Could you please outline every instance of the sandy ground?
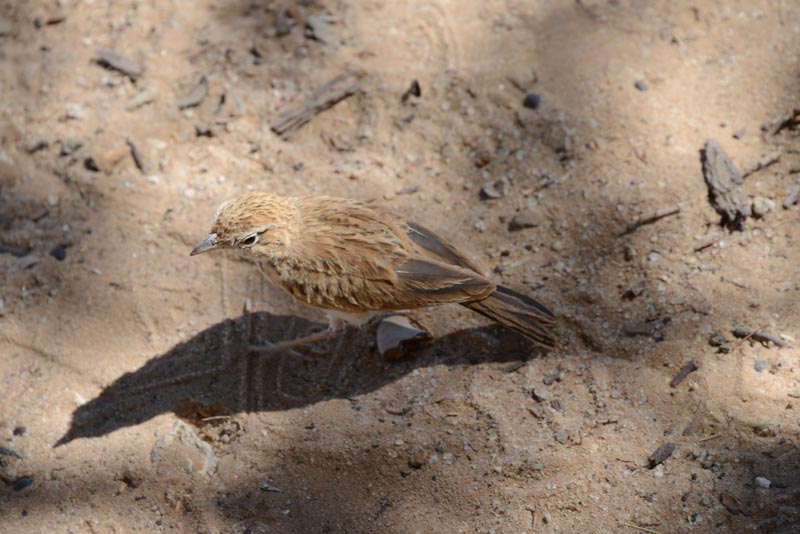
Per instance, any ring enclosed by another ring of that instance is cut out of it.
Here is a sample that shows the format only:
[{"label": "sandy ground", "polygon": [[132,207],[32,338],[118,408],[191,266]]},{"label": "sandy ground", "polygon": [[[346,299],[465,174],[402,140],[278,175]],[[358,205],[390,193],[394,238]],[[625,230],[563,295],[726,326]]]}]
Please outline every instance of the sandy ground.
[{"label": "sandy ground", "polygon": [[[418,533],[625,532],[800,532],[800,329],[800,206],[780,207],[800,171],[800,146],[793,126],[774,133],[799,101],[800,6],[791,0],[718,2],[619,1],[249,1],[0,1],[0,316],[0,532]],[[188,257],[220,202],[247,190],[376,198],[445,235],[471,254],[495,280],[540,299],[560,315],[561,348],[547,354],[456,305],[413,314],[437,339],[393,362],[376,354],[374,328],[342,335],[305,358],[240,356],[240,343],[293,338],[323,319],[267,284],[251,265],[224,254]],[[764,214],[728,231],[709,202],[698,152],[708,138],[715,138],[742,170],[769,154],[780,160],[747,176],[742,191]],[[359,91],[282,139],[270,130],[273,120],[348,69],[360,74]],[[135,78],[97,64],[97,50],[115,50],[142,68]],[[786,346],[733,338],[736,326],[769,332]],[[674,206],[681,212],[624,233],[641,215]],[[502,179],[505,197],[481,199],[483,183]],[[674,388],[669,382],[690,359],[700,367]],[[647,457],[669,442],[675,451],[654,468]],[[522,106],[527,92],[541,96],[537,110]],[[415,79],[422,95],[400,99]],[[126,139],[136,146],[143,169],[138,168]],[[510,231],[515,216],[529,227]]]}]

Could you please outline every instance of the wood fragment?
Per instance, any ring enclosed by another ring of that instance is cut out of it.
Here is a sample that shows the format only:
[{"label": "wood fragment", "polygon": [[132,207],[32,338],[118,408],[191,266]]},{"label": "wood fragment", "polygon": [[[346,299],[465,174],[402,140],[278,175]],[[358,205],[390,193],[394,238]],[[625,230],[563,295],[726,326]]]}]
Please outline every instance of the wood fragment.
[{"label": "wood fragment", "polygon": [[631,523],[625,522],[621,523],[625,526],[650,534],[659,534],[659,532],[648,528],[639,526]]},{"label": "wood fragment", "polygon": [[721,434],[717,433],[712,435],[711,435],[698,440],[699,443],[705,442],[721,437]]},{"label": "wood fragment", "polygon": [[272,123],[271,128],[276,134],[283,136],[291,133],[307,123],[316,115],[357,92],[362,74],[357,72],[345,71],[326,83],[318,89],[303,103],[280,114],[276,120]]},{"label": "wood fragment", "polygon": [[764,169],[780,161],[781,153],[775,152],[764,156],[752,163],[743,171],[743,176],[745,178],[754,173]]},{"label": "wood fragment", "polygon": [[112,51],[101,49],[96,52],[95,61],[101,66],[111,70],[115,70],[135,80],[141,76],[142,72],[142,66],[134,60],[124,55]]},{"label": "wood fragment", "polygon": [[130,139],[126,139],[126,143],[130,149],[132,157],[137,168],[144,174],[146,174],[146,166],[142,157],[135,143]]},{"label": "wood fragment", "polygon": [[783,209],[788,209],[792,207],[797,202],[800,197],[800,184],[797,184],[790,187],[788,191],[786,196],[782,202]]},{"label": "wood fragment", "polygon": [[771,342],[777,346],[782,347],[786,346],[786,342],[778,336],[763,332],[759,330],[752,331],[746,328],[739,327],[733,330],[734,337],[741,338],[743,342],[750,338],[763,343]]},{"label": "wood fragment", "polygon": [[689,374],[699,369],[698,364],[693,360],[691,360],[685,364],[673,378],[670,383],[670,386],[674,388],[678,386]]},{"label": "wood fragment", "polygon": [[679,206],[670,206],[672,207],[662,208],[640,216],[637,220],[629,224],[624,232],[620,233],[618,237],[624,236],[634,232],[640,227],[654,223],[661,219],[680,213],[681,210]]},{"label": "wood fragment", "polygon": [[722,217],[722,224],[734,229],[740,229],[744,220],[751,215],[750,203],[746,199],[740,189],[743,182],[743,176],[733,162],[715,140],[709,138],[701,152],[701,158],[704,176],[709,192],[709,200],[716,210]]},{"label": "wood fragment", "polygon": [[658,447],[648,458],[648,465],[649,469],[653,469],[669,458],[673,453],[676,447],[674,443],[668,442]]},{"label": "wood fragment", "polygon": [[208,94],[209,86],[208,81],[205,75],[203,75],[186,95],[177,103],[180,110],[191,108],[200,105],[207,95]]}]

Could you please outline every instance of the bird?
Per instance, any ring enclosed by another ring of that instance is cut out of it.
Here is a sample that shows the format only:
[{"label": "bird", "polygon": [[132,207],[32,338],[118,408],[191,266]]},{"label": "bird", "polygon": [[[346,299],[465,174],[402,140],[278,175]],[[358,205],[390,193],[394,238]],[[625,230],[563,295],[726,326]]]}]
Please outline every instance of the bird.
[{"label": "bird", "polygon": [[265,351],[288,349],[328,338],[347,325],[360,326],[378,313],[406,311],[451,303],[457,303],[493,320],[547,349],[557,346],[554,333],[555,315],[541,303],[523,294],[493,282],[480,273],[480,269],[450,243],[426,228],[399,215],[377,203],[326,196],[287,197],[265,192],[248,192],[220,205],[214,216],[210,232],[191,250],[191,256],[223,249],[234,249],[251,259],[273,284],[281,288],[299,302],[327,312],[328,328],[318,333],[261,348]]}]

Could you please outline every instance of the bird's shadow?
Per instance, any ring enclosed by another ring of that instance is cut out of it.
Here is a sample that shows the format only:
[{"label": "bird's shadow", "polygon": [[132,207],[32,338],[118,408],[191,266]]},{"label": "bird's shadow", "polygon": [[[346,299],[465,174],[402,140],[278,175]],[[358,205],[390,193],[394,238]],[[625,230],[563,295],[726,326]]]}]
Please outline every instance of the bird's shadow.
[{"label": "bird's shadow", "polygon": [[[119,429],[144,422],[160,414],[171,411],[181,417],[195,421],[242,412],[277,411],[300,407],[335,398],[351,398],[380,388],[420,367],[439,365],[467,365],[484,362],[521,362],[540,354],[542,350],[521,336],[495,325],[458,331],[421,346],[413,347],[402,360],[387,360],[378,354],[375,341],[375,326],[347,329],[325,342],[318,343],[298,354],[260,354],[246,351],[244,345],[291,339],[305,334],[317,324],[295,317],[258,312],[223,321],[212,326],[161,355],[151,359],[138,370],[125,374],[108,386],[95,398],[77,408],[67,432],[55,445],[62,445],[78,438],[99,437]],[[510,363],[506,369],[513,370],[516,364]]]}]

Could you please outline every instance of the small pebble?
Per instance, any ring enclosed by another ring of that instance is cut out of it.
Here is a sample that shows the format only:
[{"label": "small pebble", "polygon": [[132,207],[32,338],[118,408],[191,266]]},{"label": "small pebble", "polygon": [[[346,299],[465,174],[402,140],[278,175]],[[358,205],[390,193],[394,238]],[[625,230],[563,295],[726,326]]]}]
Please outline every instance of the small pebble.
[{"label": "small pebble", "polygon": [[560,429],[556,431],[555,436],[556,441],[561,444],[565,444],[567,441],[568,437],[568,433],[565,429]]},{"label": "small pebble", "polygon": [[762,488],[769,489],[771,486],[771,481],[768,479],[758,476],[760,477],[755,477],[755,484],[760,487]]},{"label": "small pebble", "polygon": [[43,139],[36,139],[29,144],[26,148],[26,150],[30,155],[41,150],[48,147],[49,144],[47,140]]},{"label": "small pebble", "polygon": [[24,437],[28,436],[28,432],[26,427],[24,426],[18,426],[14,428],[13,433],[14,436],[20,436]]},{"label": "small pebble", "polygon": [[543,218],[540,211],[531,207],[526,207],[515,214],[508,226],[509,231],[518,231],[524,229],[536,227],[542,224]]},{"label": "small pebble", "polygon": [[525,97],[523,101],[523,106],[529,109],[535,110],[539,107],[541,103],[541,98],[539,94],[533,93],[528,93]]},{"label": "small pebble", "polygon": [[485,199],[495,199],[505,197],[508,192],[510,184],[506,177],[503,177],[498,180],[487,182],[482,186],[481,195]]},{"label": "small pebble", "polygon": [[68,138],[62,140],[62,144],[60,154],[62,156],[67,156],[73,153],[79,149],[84,145],[84,141],[80,139],[74,138]]},{"label": "small pebble", "polygon": [[95,59],[99,65],[108,69],[115,70],[128,76],[133,80],[139,77],[142,73],[142,68],[139,63],[124,55],[108,50],[98,50]]},{"label": "small pebble", "polygon": [[59,261],[63,261],[66,257],[66,247],[63,245],[59,245],[50,250],[50,255]]},{"label": "small pebble", "polygon": [[770,199],[760,196],[753,199],[752,206],[752,212],[755,218],[759,218],[763,217],[773,209],[775,205],[774,201]]},{"label": "small pebble", "polygon": [[649,87],[644,81],[640,80],[636,81],[634,85],[636,89],[642,92],[645,92],[649,90]]},{"label": "small pebble", "polygon": [[738,140],[742,138],[746,132],[746,128],[742,127],[734,132],[732,135],[734,139]]},{"label": "small pebble", "polygon": [[788,188],[787,194],[782,203],[782,207],[785,209],[788,209],[796,203],[800,197],[800,183]]},{"label": "small pebble", "polygon": [[754,363],[754,369],[755,371],[760,373],[764,371],[767,365],[767,361],[765,360],[755,360]]},{"label": "small pebble", "polygon": [[0,37],[9,35],[10,34],[12,30],[12,26],[10,22],[8,20],[0,18]]},{"label": "small pebble", "polygon": [[33,484],[33,478],[26,476],[24,476],[15,481],[12,487],[12,491],[18,492],[23,490]]}]

